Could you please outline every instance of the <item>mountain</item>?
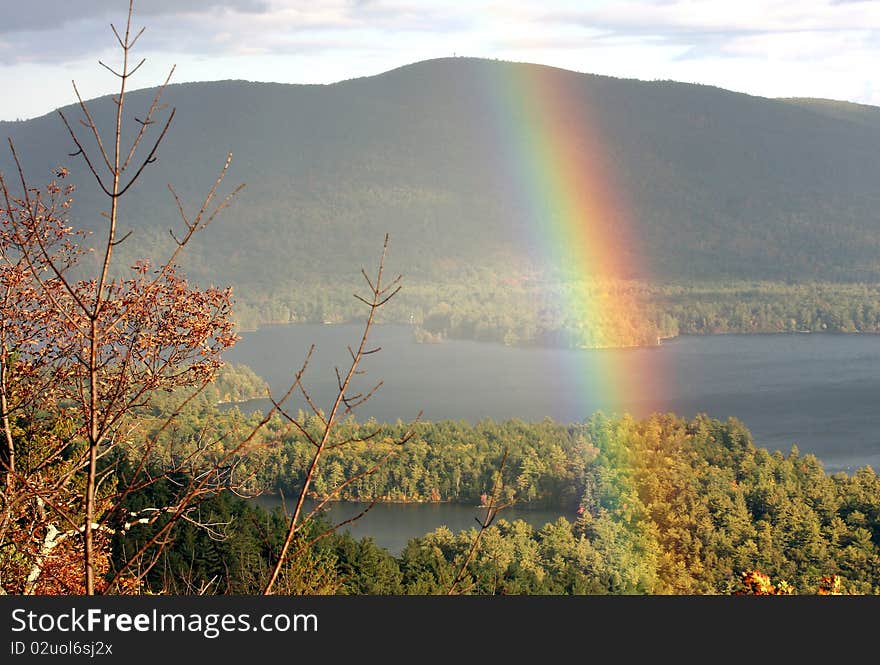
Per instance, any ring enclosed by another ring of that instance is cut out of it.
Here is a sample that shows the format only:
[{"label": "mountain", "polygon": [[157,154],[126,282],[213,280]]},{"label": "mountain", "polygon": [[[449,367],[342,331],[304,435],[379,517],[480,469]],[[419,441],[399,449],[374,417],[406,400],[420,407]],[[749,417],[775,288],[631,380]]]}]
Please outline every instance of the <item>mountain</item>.
[{"label": "mountain", "polygon": [[[178,111],[158,161],[123,201],[124,231],[133,226],[137,232],[120,248],[132,256],[168,244],[167,229],[177,223],[174,204],[165,186],[171,181],[192,208],[214,180],[228,150],[234,153],[228,184],[248,183],[240,198],[194,246],[185,265],[195,278],[235,284],[245,299],[291,290],[302,284],[346,279],[373,262],[386,231],[392,233],[391,268],[418,283],[442,283],[483,269],[516,276],[542,266],[532,264],[535,234],[528,216],[514,204],[516,188],[493,130],[518,110],[491,93],[497,82],[522,76],[553,83],[607,148],[604,162],[630,212],[635,233],[644,246],[645,259],[613,277],[684,283],[710,280],[879,281],[880,270],[880,108],[824,100],[760,98],[703,85],[618,79],[528,64],[464,58],[447,58],[416,63],[378,75],[326,85],[292,85],[230,81],[170,85],[164,100]],[[79,160],[68,156],[73,147],[58,116],[50,114],[22,122],[0,122],[0,136],[12,137],[33,183],[44,182],[54,164],[69,165],[79,188],[73,213],[77,221],[93,226],[102,202]],[[115,109],[110,97],[89,102],[100,127],[109,128]],[[131,117],[142,115],[156,90],[130,92],[126,109]],[[9,173],[9,157],[4,151],[0,168]]]}]

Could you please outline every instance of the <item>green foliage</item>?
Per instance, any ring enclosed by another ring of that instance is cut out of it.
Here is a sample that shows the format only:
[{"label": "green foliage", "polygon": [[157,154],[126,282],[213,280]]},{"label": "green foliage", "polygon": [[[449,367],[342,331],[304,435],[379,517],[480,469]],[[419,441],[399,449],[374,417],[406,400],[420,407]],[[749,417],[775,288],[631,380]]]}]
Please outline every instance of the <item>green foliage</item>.
[{"label": "green foliage", "polygon": [[226,364],[221,369],[214,381],[206,388],[207,397],[221,403],[240,402],[253,399],[266,397],[269,390],[265,380],[258,376],[248,366],[239,364]]},{"label": "green foliage", "polygon": [[[662,339],[684,334],[829,332],[838,333],[880,333],[880,284],[868,283],[737,281],[707,281],[654,283],[641,280],[604,280],[573,282],[550,282],[523,277],[509,264],[490,270],[470,270],[461,278],[449,277],[437,282],[412,281],[381,319],[386,323],[412,324],[417,342],[434,343],[453,338],[512,344],[595,348],[655,345]],[[354,321],[359,312],[349,298],[353,287],[336,289],[316,286],[291,295],[276,295],[278,299],[238,303],[238,319],[252,327],[260,323],[277,321],[272,312],[279,307],[292,314],[284,322]],[[588,316],[574,316],[574,290],[596,304]],[[321,291],[322,307],[314,309],[308,301],[317,291]]]},{"label": "green foliage", "polygon": [[[416,424],[412,438],[390,459],[373,473],[347,485],[337,497],[343,500],[417,502],[451,501],[478,504],[482,494],[490,492],[504,449],[508,449],[509,457],[504,473],[504,484],[526,500],[537,505],[555,506],[572,512],[576,507],[582,491],[585,466],[594,452],[586,445],[579,426],[566,426],[548,420],[531,424],[514,420],[500,423],[487,419],[475,425],[452,421]],[[313,488],[317,496],[324,496],[344,478],[352,478],[375,465],[411,426],[399,422],[383,427],[384,437],[328,451],[315,476]],[[264,488],[280,487],[288,495],[297,492],[303,481],[310,445],[297,431],[286,431],[268,459],[260,477]],[[344,439],[366,437],[379,427],[373,420],[362,424],[349,420],[339,424],[338,435]]]},{"label": "green foliage", "polygon": [[[795,448],[787,456],[755,448],[747,431],[735,419],[725,423],[701,417],[689,423],[671,416],[656,416],[641,422],[595,416],[583,425],[584,434],[599,451],[589,468],[580,517],[573,525],[563,518],[536,531],[525,523],[500,521],[487,530],[469,567],[465,588],[474,593],[591,593],[714,594],[735,592],[745,571],[762,570],[775,579],[784,579],[803,593],[819,593],[829,576],[837,575],[841,590],[852,593],[880,592],[880,519],[878,515],[880,481],[869,467],[849,477],[844,474],[826,475],[813,455],[801,456]],[[405,589],[417,593],[438,593],[469,550],[477,531],[454,535],[443,528],[411,542],[400,558]]]},{"label": "green foliage", "polygon": [[[880,480],[871,468],[828,476],[814,455],[802,455],[795,447],[787,454],[756,448],[747,429],[734,418],[724,422],[702,416],[688,422],[673,415],[656,415],[643,420],[597,414],[581,423],[503,421],[420,423],[413,438],[383,468],[345,488],[342,499],[404,501],[465,501],[474,506],[488,490],[506,448],[505,486],[514,490],[518,501],[554,506],[578,516],[573,521],[562,518],[537,530],[521,521],[498,520],[485,531],[458,587],[465,592],[485,594],[727,594],[740,589],[742,573],[757,570],[804,593],[816,593],[830,576],[838,576],[842,593],[880,593]],[[396,559],[368,539],[356,541],[346,534],[331,535],[293,559],[285,588],[292,593],[445,594],[467,557],[478,532],[474,529],[456,534],[443,527],[412,541]],[[227,540],[213,541],[207,533],[188,526],[150,579],[159,588],[167,588],[170,571],[193,587],[217,577],[227,589],[259,588],[258,579],[283,534],[283,518],[264,514],[253,505],[225,498],[199,507],[200,519],[233,524]],[[301,482],[309,448],[305,442],[273,421],[268,430],[279,443],[265,451],[256,479],[261,487],[281,486],[289,496]],[[318,494],[373,465],[404,427],[399,423],[385,427],[387,437],[329,452],[313,483]],[[355,438],[376,430],[377,423],[340,422],[340,436]],[[224,417],[245,418],[233,410]]]},{"label": "green foliage", "polygon": [[[147,551],[146,562],[155,553],[160,557],[145,577],[146,588],[173,594],[220,593],[254,593],[258,591],[257,571],[265,569],[273,551],[283,537],[287,519],[279,512],[270,514],[260,508],[229,493],[221,493],[198,503],[187,514],[187,518],[176,529],[172,545],[162,548],[154,547]],[[173,483],[161,482],[140,491],[128,499],[127,507],[135,510],[172,501],[177,488]],[[147,541],[164,522],[160,521],[150,526],[136,526],[129,537],[115,541],[114,552],[120,563]],[[200,528],[196,523],[209,524],[210,528]]]}]

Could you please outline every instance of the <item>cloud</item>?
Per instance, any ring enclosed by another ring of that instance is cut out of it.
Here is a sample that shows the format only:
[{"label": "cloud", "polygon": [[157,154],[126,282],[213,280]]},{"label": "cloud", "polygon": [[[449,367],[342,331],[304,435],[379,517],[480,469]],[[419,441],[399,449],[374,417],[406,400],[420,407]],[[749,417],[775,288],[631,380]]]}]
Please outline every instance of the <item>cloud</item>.
[{"label": "cloud", "polygon": [[598,7],[571,10],[548,7],[534,13],[532,19],[534,25],[580,27],[591,34],[590,39],[596,43],[620,38],[650,40],[679,50],[678,59],[734,58],[765,58],[769,55],[793,58],[804,57],[817,58],[835,54],[840,48],[856,48],[875,39],[880,32],[880,3],[857,0],[843,2],[832,0],[740,0],[734,8],[728,2],[693,0],[637,0],[632,2],[610,2]]},{"label": "cloud", "polygon": [[[138,45],[141,51],[203,55],[272,54],[300,53],[312,47],[317,53],[331,45],[344,51],[368,46],[380,50],[387,48],[390,39],[413,33],[445,34],[470,30],[475,16],[460,4],[446,5],[436,2],[382,2],[378,0],[183,0],[144,0],[135,4],[135,28],[146,25],[147,33]],[[21,4],[0,27],[0,33],[10,46],[0,51],[0,64],[58,62],[60,48],[65,60],[74,60],[112,48],[115,42],[108,25],[111,21],[120,29],[125,16],[119,13],[120,0],[92,0],[78,5],[65,0],[35,0],[37,9]],[[57,44],[57,48],[47,49],[45,44]]]},{"label": "cloud", "polygon": [[[789,61],[793,63],[841,62],[846,53],[850,69],[877,59],[880,37],[880,1],[800,0],[701,0],[509,0],[227,0],[135,0],[135,26],[147,28],[135,55],[163,62],[191,63],[180,68],[204,76],[273,76],[275,80],[322,82],[371,73],[419,59],[456,53],[544,63],[571,69],[637,77],[674,77],[686,74],[690,80],[711,80],[721,61],[730,73],[736,67],[754,73],[762,63]],[[124,22],[124,0],[34,0],[18,4],[0,22],[0,65],[9,70],[18,65],[82,66],[91,57],[114,58],[115,41],[108,25]]]},{"label": "cloud", "polygon": [[[35,0],[25,3],[17,3],[14,11],[5,12],[0,27],[0,32],[37,31],[53,30],[70,24],[93,20],[112,21],[119,25],[125,21],[125,10],[119,0],[89,0],[74,2],[67,0]],[[178,15],[182,14],[225,10],[243,13],[265,13],[269,8],[268,0],[150,0],[135,3],[134,11],[135,19],[144,16]]]},{"label": "cloud", "polygon": [[618,34],[650,34],[672,39],[707,36],[721,38],[745,34],[774,34],[809,31],[828,32],[846,30],[880,29],[880,2],[851,2],[840,4],[825,0],[740,0],[734,10],[728,2],[688,0],[674,0],[663,2],[640,1],[633,2],[614,2],[597,9],[574,11],[544,10],[542,20],[559,24],[574,24]]}]

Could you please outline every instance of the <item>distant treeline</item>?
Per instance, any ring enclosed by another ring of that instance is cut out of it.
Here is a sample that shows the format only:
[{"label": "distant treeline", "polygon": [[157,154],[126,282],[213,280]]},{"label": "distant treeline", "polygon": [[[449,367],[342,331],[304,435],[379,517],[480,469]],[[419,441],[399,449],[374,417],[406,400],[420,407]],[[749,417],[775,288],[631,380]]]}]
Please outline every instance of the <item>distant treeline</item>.
[{"label": "distant treeline", "polygon": [[[742,423],[699,417],[689,422],[671,415],[656,415],[642,421],[598,415],[572,425],[544,422],[427,423],[377,474],[352,485],[345,497],[420,500],[474,500],[491,489],[491,475],[499,469],[504,449],[509,452],[503,475],[505,500],[574,506],[579,516],[574,522],[562,518],[537,530],[524,522],[499,519],[483,533],[473,558],[467,559],[478,530],[453,534],[444,527],[411,541],[397,559],[367,539],[358,542],[344,534],[332,535],[297,553],[283,587],[288,593],[446,593],[464,565],[457,591],[482,594],[615,593],[733,593],[739,588],[741,572],[759,570],[803,593],[815,593],[824,576],[840,575],[844,592],[880,593],[880,480],[870,467],[848,474],[827,475],[816,458],[793,449],[787,454],[757,448]],[[284,536],[285,517],[227,495],[199,507],[202,521],[234,525],[223,540],[188,526],[151,573],[150,583],[167,590],[169,580],[183,591],[207,585],[213,592],[255,592]],[[303,475],[305,447],[296,436],[282,437],[254,471],[294,492]],[[368,466],[389,444],[381,439],[326,458],[315,486],[317,492]],[[374,429],[376,423],[348,424],[345,436]],[[396,424],[384,430],[392,437],[404,425]],[[316,523],[312,536],[326,527]]]},{"label": "distant treeline", "polygon": [[[588,284],[574,282],[548,283],[533,279],[501,278],[496,272],[475,270],[466,280],[442,284],[408,283],[396,302],[384,314],[385,323],[412,324],[418,341],[437,342],[450,338],[498,342],[513,345],[539,345],[593,348],[656,345],[659,339],[685,334],[803,332],[880,333],[880,284],[753,282],[673,284],[655,285],[640,281],[604,281]],[[271,322],[348,322],[363,315],[351,293],[357,286],[353,284],[347,288],[329,289],[317,285],[264,299],[239,300],[237,314],[244,329]],[[587,312],[575,312],[580,297],[594,303]]]}]

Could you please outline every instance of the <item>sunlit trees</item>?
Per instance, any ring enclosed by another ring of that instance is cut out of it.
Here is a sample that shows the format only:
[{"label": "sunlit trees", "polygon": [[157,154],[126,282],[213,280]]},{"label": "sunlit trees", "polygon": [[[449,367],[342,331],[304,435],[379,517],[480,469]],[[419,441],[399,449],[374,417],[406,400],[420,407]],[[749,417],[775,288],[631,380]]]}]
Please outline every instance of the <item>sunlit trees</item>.
[{"label": "sunlit trees", "polygon": [[[120,201],[154,159],[175,114],[171,110],[152,139],[164,84],[133,132],[128,130],[123,116],[129,79],[143,63],[132,65],[129,54],[143,31],[131,32],[132,5],[123,33],[113,29],[122,53],[121,67],[109,70],[119,79],[115,124],[110,138],[102,135],[82,97],[79,106],[86,138],[81,137],[63,113],[59,112],[76,150],[107,199],[104,226],[91,246],[84,232],[74,232],[67,218],[72,192],[61,180],[68,171],[59,167],[54,181],[41,190],[28,184],[14,144],[8,144],[17,168],[17,187],[6,178],[0,179],[3,308],[0,356],[5,479],[4,543],[20,541],[8,558],[28,558],[30,571],[22,592],[37,591],[36,581],[49,571],[58,548],[82,550],[82,591],[88,594],[118,586],[132,571],[118,571],[102,581],[110,536],[137,524],[191,519],[189,505],[202,494],[234,481],[235,450],[219,456],[206,449],[159,472],[162,477],[197,468],[205,475],[182,491],[173,503],[134,514],[124,510],[126,496],[157,481],[157,470],[145,468],[151,442],[133,456],[128,448],[136,424],[132,417],[158,391],[203,387],[216,375],[222,352],[234,343],[230,289],[192,287],[178,270],[179,255],[195,234],[207,226],[241,188],[222,198],[217,194],[231,161],[231,154],[196,214],[186,214],[184,203],[174,194],[182,222],[172,254],[156,268],[145,258],[124,271],[114,264],[114,249],[128,237],[119,235]],[[81,260],[88,251],[96,255],[95,270],[89,274],[92,262]],[[121,466],[132,467],[124,476],[118,472]],[[69,593],[80,590],[68,583]]]}]

